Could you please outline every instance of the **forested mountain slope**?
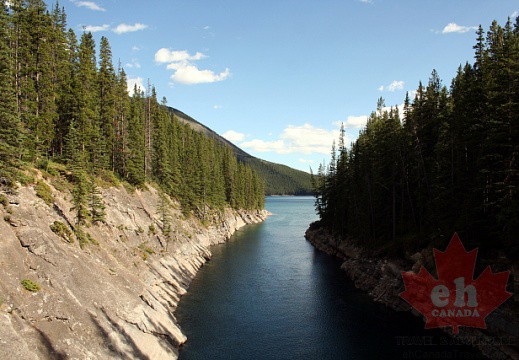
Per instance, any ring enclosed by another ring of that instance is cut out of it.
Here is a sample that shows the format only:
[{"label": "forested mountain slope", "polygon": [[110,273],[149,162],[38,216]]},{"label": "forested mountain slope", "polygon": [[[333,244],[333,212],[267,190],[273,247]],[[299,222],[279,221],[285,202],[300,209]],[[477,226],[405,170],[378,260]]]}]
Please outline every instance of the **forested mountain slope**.
[{"label": "forested mountain slope", "polygon": [[194,130],[214,139],[231,147],[238,160],[250,166],[265,182],[265,191],[266,195],[307,195],[311,194],[311,186],[310,175],[305,172],[291,168],[285,165],[274,163],[257,158],[247,153],[206,126],[189,116],[179,110],[170,107],[169,110],[174,114],[176,118],[191,126]]},{"label": "forested mountain slope", "polygon": [[383,99],[379,100],[377,110],[371,114],[357,141],[348,149],[342,136],[328,166],[322,165],[316,180],[317,209],[321,218],[321,225],[339,235],[360,240],[363,245],[378,249],[392,250],[395,254],[413,253],[428,245],[445,245],[455,231],[472,247],[480,246],[483,253],[497,257],[500,251],[504,257],[517,260],[519,256],[517,237],[519,230],[518,166],[519,144],[519,17],[514,24],[509,19],[503,27],[494,21],[486,33],[481,26],[477,32],[474,63],[461,65],[449,88],[443,85],[437,72],[433,71],[426,85],[419,84],[414,100],[406,96],[403,120],[395,109],[385,113]]}]

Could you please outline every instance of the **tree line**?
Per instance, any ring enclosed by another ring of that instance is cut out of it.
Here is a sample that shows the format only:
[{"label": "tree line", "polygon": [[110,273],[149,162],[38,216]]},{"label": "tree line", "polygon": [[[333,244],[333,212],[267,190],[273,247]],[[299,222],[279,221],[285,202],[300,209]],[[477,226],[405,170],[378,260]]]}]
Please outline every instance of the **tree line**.
[{"label": "tree line", "polygon": [[73,194],[79,221],[85,216],[88,203],[98,202],[98,195],[89,178],[109,173],[139,188],[147,182],[157,182],[163,191],[179,200],[184,211],[204,215],[207,208],[220,208],[227,206],[237,209],[256,209],[264,207],[264,183],[251,168],[239,162],[229,147],[194,131],[187,125],[180,123],[166,107],[167,100],[163,98],[159,101],[154,87],[150,86],[143,90],[135,86],[132,97],[128,95],[126,74],[121,65],[114,67],[110,45],[107,37],[102,37],[97,55],[95,40],[90,32],[83,32],[78,39],[74,31],[68,27],[65,10],[57,4],[49,11],[43,0],[14,0],[1,2],[0,21],[0,179],[3,185],[11,185],[16,179],[17,170],[24,164],[35,164],[51,161],[65,164],[72,171],[74,186]]},{"label": "tree line", "polygon": [[357,140],[348,147],[344,143],[344,128],[336,148],[332,148],[330,164],[321,164],[313,180],[317,211],[321,219],[320,224],[344,239],[354,239],[365,246],[390,252],[414,251],[432,243],[432,239],[448,240],[455,230],[467,241],[484,247],[506,249],[510,256],[517,257],[517,235],[519,231],[518,173],[519,149],[519,17],[512,23],[510,18],[503,27],[494,21],[486,33],[481,26],[477,31],[474,63],[460,66],[449,88],[443,85],[435,70],[425,86],[420,82],[413,100],[406,95],[402,117],[396,107],[384,112],[384,99],[378,99],[377,110],[372,113]]}]

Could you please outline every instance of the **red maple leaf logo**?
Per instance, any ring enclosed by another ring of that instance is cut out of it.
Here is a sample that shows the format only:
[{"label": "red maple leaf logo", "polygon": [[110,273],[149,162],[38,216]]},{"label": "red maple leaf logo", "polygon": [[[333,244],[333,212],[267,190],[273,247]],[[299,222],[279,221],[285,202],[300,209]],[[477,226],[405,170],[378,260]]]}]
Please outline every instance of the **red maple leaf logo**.
[{"label": "red maple leaf logo", "polygon": [[477,279],[473,279],[476,258],[478,249],[467,252],[457,234],[455,232],[445,252],[434,249],[434,255],[438,276],[438,281],[422,266],[418,275],[411,272],[401,272],[406,290],[399,295],[424,316],[426,321],[425,328],[452,327],[455,334],[459,331],[458,326],[486,328],[485,318],[513,294],[506,291],[506,287],[510,272],[493,273],[488,266]]}]

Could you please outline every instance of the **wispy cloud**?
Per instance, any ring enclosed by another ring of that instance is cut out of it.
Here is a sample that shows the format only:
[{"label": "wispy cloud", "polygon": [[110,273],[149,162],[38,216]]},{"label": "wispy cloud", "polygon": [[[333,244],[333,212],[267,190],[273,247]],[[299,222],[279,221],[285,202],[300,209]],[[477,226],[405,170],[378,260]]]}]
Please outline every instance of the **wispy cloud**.
[{"label": "wispy cloud", "polygon": [[227,67],[223,72],[216,73],[211,70],[200,70],[193,62],[201,60],[207,57],[206,55],[200,52],[197,52],[193,55],[189,54],[186,50],[172,50],[165,48],[160,48],[155,55],[155,61],[158,63],[168,63],[166,69],[175,71],[170,78],[177,83],[193,85],[191,84],[212,83],[222,81],[226,79],[230,76],[230,71]]},{"label": "wispy cloud", "polygon": [[104,24],[99,26],[91,25],[84,26],[82,27],[84,31],[89,32],[93,32],[91,33],[98,32],[107,31],[111,28],[110,27],[108,24]]},{"label": "wispy cloud", "polygon": [[221,109],[222,107],[223,106],[217,104],[213,106],[213,109]]},{"label": "wispy cloud", "polygon": [[311,159],[309,159],[299,158],[298,161],[305,164],[311,164],[315,163],[315,161]]},{"label": "wispy cloud", "polygon": [[473,30],[475,30],[478,28],[475,26],[465,26],[459,25],[453,22],[445,26],[441,32],[442,34],[457,33],[466,33]]},{"label": "wispy cloud", "polygon": [[136,46],[132,46],[132,51],[133,51],[137,52],[141,50],[140,47]]},{"label": "wispy cloud", "polygon": [[96,3],[91,1],[71,1],[78,7],[84,7],[94,11],[106,11],[106,9],[100,6]]},{"label": "wispy cloud", "polygon": [[133,25],[129,25],[124,23],[121,23],[111,30],[114,32],[118,34],[122,34],[126,33],[139,31],[148,28],[148,25],[143,24],[141,23],[137,23]]},{"label": "wispy cloud", "polygon": [[513,12],[510,16],[513,20],[514,19],[518,17],[519,15],[519,10],[518,12],[517,10]]},{"label": "wispy cloud", "polygon": [[232,142],[239,142],[243,141],[246,137],[246,135],[242,133],[234,131],[235,130],[229,130],[222,134],[222,135],[224,138]]},{"label": "wispy cloud", "polygon": [[378,89],[380,91],[386,91],[393,92],[397,90],[403,90],[405,83],[406,82],[402,81],[394,80],[393,82],[386,86],[381,85]]},{"label": "wispy cloud", "polygon": [[275,140],[269,140],[255,139],[241,143],[240,147],[250,149],[259,152],[274,152],[280,154],[298,153],[303,154],[329,154],[333,141],[339,137],[339,128],[329,130],[321,128],[317,128],[308,123],[299,126],[290,125],[284,129],[281,135]]},{"label": "wispy cloud", "polygon": [[196,52],[194,55],[190,55],[186,50],[179,50],[173,51],[166,48],[161,48],[156,52],[155,57],[155,61],[159,63],[171,63],[193,61],[200,60],[207,57],[206,55],[200,52]]},{"label": "wispy cloud", "polygon": [[359,0],[360,2],[368,4],[373,4],[373,0]]},{"label": "wispy cloud", "polygon": [[[112,27],[108,24],[100,25],[90,25],[82,26],[82,30],[89,32],[95,32],[108,31],[110,30],[118,34],[122,34],[130,32],[133,32],[146,29],[149,26],[139,23],[134,24],[136,25],[128,25],[123,23],[116,26],[117,27]],[[135,46],[131,48],[134,51],[138,51],[141,49]]]},{"label": "wispy cloud", "polygon": [[132,59],[131,62],[125,64],[125,67],[130,68],[141,68],[141,64],[139,63],[138,59]]}]

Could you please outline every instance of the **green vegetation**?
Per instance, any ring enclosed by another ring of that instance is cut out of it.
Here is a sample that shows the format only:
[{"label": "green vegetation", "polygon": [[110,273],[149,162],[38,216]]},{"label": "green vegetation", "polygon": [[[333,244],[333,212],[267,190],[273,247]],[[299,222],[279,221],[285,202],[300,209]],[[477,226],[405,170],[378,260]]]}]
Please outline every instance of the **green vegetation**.
[{"label": "green vegetation", "polygon": [[[13,1],[8,7],[4,2],[0,8],[0,137],[0,177],[2,185],[11,186],[16,181],[23,180],[20,169],[37,165],[46,178],[55,177],[61,189],[65,178],[73,184],[72,194],[77,227],[104,221],[104,208],[98,187],[108,186],[122,182],[129,188],[143,188],[146,182],[156,182],[168,196],[178,199],[184,213],[203,217],[207,207],[214,208],[232,207],[246,209],[262,209],[264,200],[264,183],[249,166],[239,163],[230,147],[197,132],[178,120],[167,108],[165,98],[159,102],[154,87],[150,86],[145,92],[135,87],[132,97],[128,95],[125,69],[113,67],[111,47],[107,38],[101,37],[98,53],[92,33],[84,32],[78,38],[72,29],[67,29],[66,13],[57,5],[48,12],[44,1],[33,1]],[[36,192],[49,204],[53,203],[52,194],[44,182],[38,182]]]},{"label": "green vegetation", "polygon": [[143,243],[139,245],[139,249],[144,252],[150,255],[156,254],[154,253],[156,252],[145,244]]},{"label": "green vegetation", "polygon": [[82,229],[82,227],[76,227],[75,232],[74,230],[75,235],[78,240],[81,249],[84,249],[89,243],[95,245],[99,245],[99,242],[93,238],[90,234]]},{"label": "green vegetation", "polygon": [[59,221],[54,221],[54,223],[50,225],[50,229],[56,234],[62,238],[69,243],[73,243],[74,241],[73,235],[72,231],[68,228],[68,226],[63,223]]},{"label": "green vegetation", "polygon": [[253,157],[249,157],[242,160],[247,164],[255,171],[258,173],[261,178],[265,180],[266,185],[265,190],[266,195],[312,195],[311,181],[311,177],[309,173],[294,169],[287,166],[270,162]]},{"label": "green vegetation", "polygon": [[51,206],[54,202],[54,198],[52,194],[52,192],[49,186],[44,182],[40,180],[39,179],[35,187],[36,195],[42,199],[47,205]]},{"label": "green vegetation", "polygon": [[384,103],[380,98],[376,111],[371,114],[366,126],[350,150],[345,147],[343,134],[339,140],[337,152],[334,147],[329,165],[321,165],[315,178],[316,207],[321,219],[321,225],[342,236],[358,239],[360,244],[395,254],[414,251],[430,244],[432,239],[442,239],[446,243],[456,230],[470,247],[479,245],[484,249],[506,249],[509,257],[517,257],[517,235],[519,231],[518,166],[519,122],[519,19],[513,26],[509,20],[503,28],[494,21],[486,34],[479,27],[475,53],[475,63],[461,66],[449,89],[442,85],[437,73],[433,71],[427,86],[419,84],[414,101],[406,97],[402,120],[397,110],[383,111]]},{"label": "green vegetation", "polygon": [[25,279],[21,281],[21,285],[28,291],[33,292],[37,292],[41,290],[41,286],[39,284],[28,279]]},{"label": "green vegetation", "polygon": [[311,195],[312,191],[310,174],[299,170],[293,169],[287,166],[270,162],[256,158],[247,153],[199,122],[179,110],[169,107],[169,111],[179,120],[188,125],[194,130],[202,134],[230,147],[237,158],[238,161],[251,167],[265,183],[265,195]]},{"label": "green vegetation", "polygon": [[7,207],[9,204],[9,202],[7,198],[4,194],[0,194],[0,205],[5,206],[3,207]]}]

